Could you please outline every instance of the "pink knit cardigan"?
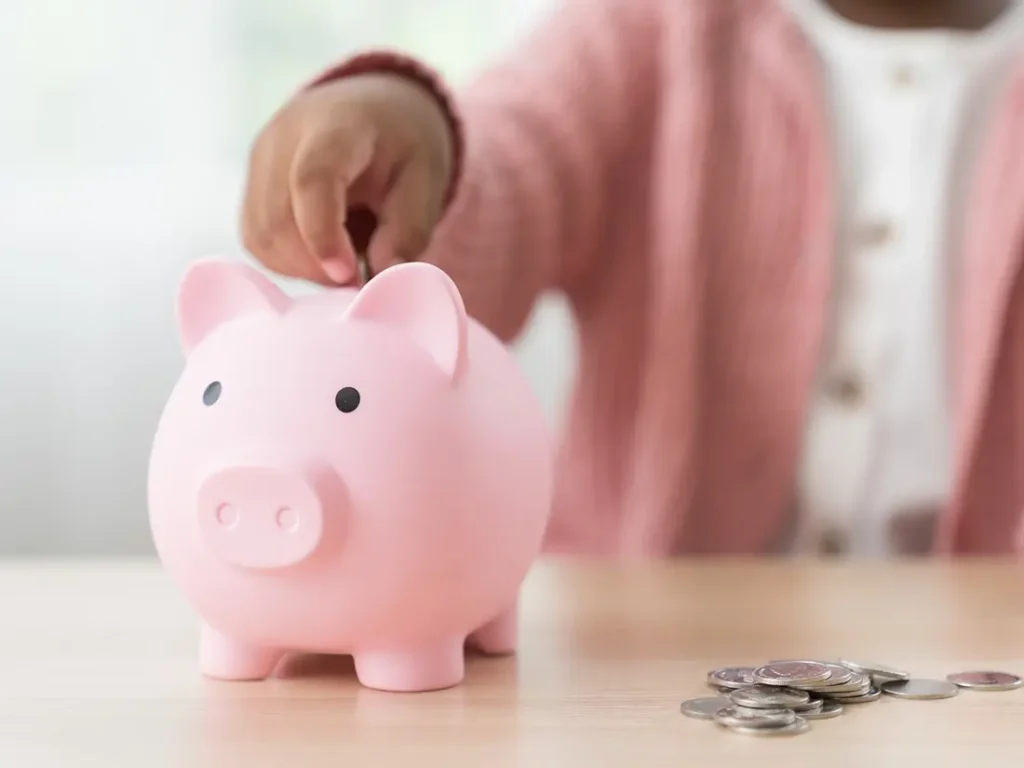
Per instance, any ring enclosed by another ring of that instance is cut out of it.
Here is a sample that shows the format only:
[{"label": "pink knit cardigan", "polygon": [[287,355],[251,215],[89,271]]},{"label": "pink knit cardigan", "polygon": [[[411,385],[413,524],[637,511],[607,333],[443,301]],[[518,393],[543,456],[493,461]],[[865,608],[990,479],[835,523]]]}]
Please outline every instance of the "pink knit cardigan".
[{"label": "pink knit cardigan", "polygon": [[[325,79],[368,70],[389,70],[419,79],[446,107],[457,139],[459,165],[448,207],[425,258],[449,271],[463,292],[469,311],[507,341],[517,337],[541,291],[561,291],[573,309],[579,349],[577,376],[562,435],[558,487],[547,551],[607,557],[662,557],[690,553],[761,553],[773,551],[790,525],[803,426],[827,318],[834,265],[834,168],[820,64],[806,38],[775,0],[570,0],[517,51],[453,98],[429,69],[405,57],[383,53],[362,54],[327,71]],[[935,547],[939,553],[1002,553],[1012,551],[1024,499],[1024,285],[1020,273],[1024,217],[1024,68],[1018,66],[991,115],[970,185],[956,283],[954,330],[956,493],[939,526]],[[352,236],[366,240],[366,219],[353,212]]]}]

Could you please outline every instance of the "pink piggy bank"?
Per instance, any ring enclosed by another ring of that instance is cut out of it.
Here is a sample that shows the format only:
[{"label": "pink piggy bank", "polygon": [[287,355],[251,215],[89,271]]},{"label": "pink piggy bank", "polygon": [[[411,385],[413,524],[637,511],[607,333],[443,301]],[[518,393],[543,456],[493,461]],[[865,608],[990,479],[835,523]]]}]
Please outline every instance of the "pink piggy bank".
[{"label": "pink piggy bank", "polygon": [[178,298],[178,323],[187,363],[161,415],[150,458],[148,489],[151,532],[160,559],[201,620],[199,652],[203,674],[225,680],[266,679],[286,652],[352,654],[361,685],[389,691],[424,691],[459,685],[463,678],[466,641],[491,654],[515,652],[519,588],[541,549],[551,504],[554,455],[546,420],[532,390],[509,351],[481,325],[468,318],[459,292],[443,270],[421,263],[400,264],[382,272],[360,290],[340,288],[305,297],[290,297],[254,268],[226,261],[198,261],[186,271]]}]

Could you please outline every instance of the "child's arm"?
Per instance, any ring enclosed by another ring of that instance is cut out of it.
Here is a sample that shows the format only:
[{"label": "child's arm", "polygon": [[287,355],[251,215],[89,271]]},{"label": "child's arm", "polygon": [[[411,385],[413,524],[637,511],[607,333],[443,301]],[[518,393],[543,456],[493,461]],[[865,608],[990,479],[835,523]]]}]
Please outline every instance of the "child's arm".
[{"label": "child's arm", "polygon": [[[656,82],[657,18],[650,0],[568,0],[549,21],[536,30],[510,59],[489,70],[464,91],[450,98],[430,73],[409,62],[380,55],[363,56],[334,68],[324,80],[356,72],[393,71],[410,75],[433,90],[454,129],[454,175],[449,202],[423,258],[445,268],[460,287],[470,313],[507,341],[519,333],[541,290],[571,289],[599,255],[601,222],[614,213],[619,184],[630,149],[650,140]],[[357,215],[349,223],[353,241],[366,241],[367,234]]]}]

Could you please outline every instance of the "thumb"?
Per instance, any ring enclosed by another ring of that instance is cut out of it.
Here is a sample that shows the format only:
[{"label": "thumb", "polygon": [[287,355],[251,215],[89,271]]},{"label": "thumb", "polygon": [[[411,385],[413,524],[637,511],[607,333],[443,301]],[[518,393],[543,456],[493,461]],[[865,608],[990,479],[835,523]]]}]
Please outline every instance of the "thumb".
[{"label": "thumb", "polygon": [[385,197],[377,213],[378,224],[367,251],[368,260],[374,273],[398,263],[417,260],[428,247],[434,229],[441,215],[444,186],[438,180],[438,176],[428,164],[413,162],[404,168]]}]

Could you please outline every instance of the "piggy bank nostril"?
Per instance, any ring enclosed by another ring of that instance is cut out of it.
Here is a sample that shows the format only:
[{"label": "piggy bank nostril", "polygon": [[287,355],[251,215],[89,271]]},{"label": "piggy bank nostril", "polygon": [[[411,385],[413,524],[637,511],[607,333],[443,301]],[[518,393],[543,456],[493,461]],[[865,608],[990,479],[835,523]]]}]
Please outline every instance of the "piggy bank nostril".
[{"label": "piggy bank nostril", "polygon": [[235,526],[238,521],[238,514],[232,505],[224,503],[218,506],[216,513],[217,520],[222,526],[230,528]]},{"label": "piggy bank nostril", "polygon": [[294,531],[298,526],[298,516],[292,508],[284,507],[277,511],[276,519],[277,525],[285,531]]}]

